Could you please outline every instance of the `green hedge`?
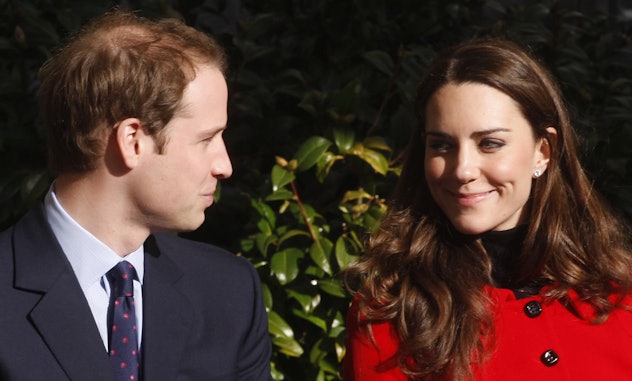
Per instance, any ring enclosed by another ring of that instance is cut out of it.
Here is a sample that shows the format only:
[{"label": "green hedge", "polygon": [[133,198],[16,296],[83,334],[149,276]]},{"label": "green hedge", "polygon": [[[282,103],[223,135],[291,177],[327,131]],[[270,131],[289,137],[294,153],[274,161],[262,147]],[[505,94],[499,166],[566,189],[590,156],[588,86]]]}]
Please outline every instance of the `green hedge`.
[{"label": "green hedge", "polygon": [[[386,209],[385,203],[399,173],[402,151],[414,122],[412,104],[416,85],[437,50],[472,36],[501,35],[530,46],[557,75],[573,111],[582,140],[584,158],[597,187],[621,213],[632,217],[632,22],[597,12],[586,13],[564,6],[562,1],[521,2],[483,1],[402,1],[276,0],[176,2],[148,1],[125,1],[146,16],[174,16],[216,36],[230,52],[230,122],[226,137],[234,166],[234,176],[222,183],[221,200],[208,211],[207,223],[188,237],[221,245],[247,257],[258,268],[264,287],[274,347],[273,366],[275,380],[337,380],[344,351],[345,315],[349,300],[337,275],[362,252],[364,240]],[[43,194],[51,180],[45,169],[45,127],[38,123],[34,94],[38,84],[36,70],[66,36],[88,18],[109,9],[107,1],[0,1],[0,229],[12,223]]]}]

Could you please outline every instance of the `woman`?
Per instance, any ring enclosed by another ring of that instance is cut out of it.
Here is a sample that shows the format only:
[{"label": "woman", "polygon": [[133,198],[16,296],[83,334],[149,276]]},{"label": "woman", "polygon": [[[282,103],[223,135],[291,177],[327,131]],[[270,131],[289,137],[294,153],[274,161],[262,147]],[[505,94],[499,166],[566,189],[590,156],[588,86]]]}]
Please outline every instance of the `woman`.
[{"label": "woman", "polygon": [[374,233],[360,262],[346,273],[352,279],[361,278],[362,284],[354,299],[348,318],[348,347],[344,367],[344,380],[615,380],[632,379],[632,319],[630,231],[619,222],[594,191],[578,160],[576,140],[560,91],[549,73],[522,49],[508,41],[479,38],[445,51],[433,62],[419,88],[416,106],[419,123],[409,146],[402,173],[389,210],[378,231]]}]

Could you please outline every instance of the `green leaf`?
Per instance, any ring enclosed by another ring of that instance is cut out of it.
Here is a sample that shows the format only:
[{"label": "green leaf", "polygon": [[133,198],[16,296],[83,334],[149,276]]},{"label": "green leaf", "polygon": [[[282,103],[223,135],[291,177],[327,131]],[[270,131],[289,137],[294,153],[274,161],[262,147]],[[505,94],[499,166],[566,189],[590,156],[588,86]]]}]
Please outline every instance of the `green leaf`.
[{"label": "green leaf", "polygon": [[289,288],[286,290],[288,295],[298,301],[302,308],[305,313],[310,313],[321,303],[321,298],[319,294],[313,295],[299,292],[295,290]]},{"label": "green leaf", "polygon": [[276,368],[276,365],[274,361],[272,361],[270,362],[271,370],[271,375],[273,380],[276,381],[281,381],[285,378],[283,373]]},{"label": "green leaf", "polygon": [[330,255],[333,245],[327,238],[322,238],[318,241],[313,243],[310,248],[310,255],[314,263],[327,274],[331,275],[332,271],[329,259]]},{"label": "green leaf", "polygon": [[358,107],[363,96],[364,89],[362,82],[359,81],[357,77],[350,77],[350,80],[341,88],[337,87],[336,91],[334,91],[330,100],[330,108],[327,110],[330,117],[336,122],[351,123],[355,118],[354,112]]},{"label": "green leaf", "polygon": [[285,200],[279,208],[279,214],[281,214],[285,213],[286,209],[291,206],[291,202],[289,200]]},{"label": "green leaf", "polygon": [[269,221],[264,218],[260,218],[257,222],[256,224],[260,232],[261,232],[266,236],[268,236],[272,234],[272,229],[274,228],[270,225]]},{"label": "green leaf", "polygon": [[240,241],[240,247],[244,252],[248,252],[252,250],[254,248],[255,244],[254,240],[251,238],[245,238],[241,240]]},{"label": "green leaf", "polygon": [[294,333],[290,325],[277,313],[273,309],[268,312],[269,333],[275,337],[294,338]]},{"label": "green leaf", "polygon": [[309,233],[305,231],[294,229],[283,234],[279,239],[279,246],[281,246],[285,241],[289,239],[297,236],[301,236],[310,237]]},{"label": "green leaf", "polygon": [[37,201],[48,189],[50,185],[50,179],[46,172],[47,171],[38,171],[28,176],[25,180],[22,185],[21,192],[21,197],[27,204],[31,205]]},{"label": "green leaf", "polygon": [[349,247],[354,248],[354,244],[353,241],[348,239],[344,236],[340,236],[336,241],[335,249],[335,253],[336,259],[340,269],[343,270],[347,268],[351,264],[356,261],[358,257],[349,253]]},{"label": "green leaf", "polygon": [[273,298],[272,294],[268,285],[264,283],[262,283],[262,292],[264,304],[267,311],[271,310],[273,306]]},{"label": "green leaf", "polygon": [[[340,311],[336,311],[336,315],[332,321],[331,326],[332,331],[340,329],[345,330],[346,318],[346,310],[344,314]],[[335,334],[330,336],[338,338],[338,334]]]},{"label": "green leaf", "polygon": [[314,364],[316,364],[328,354],[328,351],[322,348],[323,339],[322,338],[317,340],[317,341],[312,347],[309,354],[310,362]]},{"label": "green leaf", "polygon": [[383,51],[379,50],[375,50],[366,52],[363,56],[367,61],[371,63],[373,67],[390,77],[393,73],[394,64],[390,55]]},{"label": "green leaf", "polygon": [[341,363],[343,360],[346,354],[346,347],[343,345],[337,342],[335,344],[335,350],[338,362]]},{"label": "green leaf", "polygon": [[389,167],[388,162],[384,155],[377,151],[366,148],[364,146],[360,147],[356,144],[356,148],[354,152],[357,156],[367,163],[378,173],[385,175],[388,171]]},{"label": "green leaf", "polygon": [[297,277],[299,272],[298,263],[299,259],[303,258],[304,252],[296,248],[289,248],[278,252],[273,255],[270,261],[272,273],[275,275],[280,284],[285,285],[293,281]]},{"label": "green leaf", "polygon": [[355,139],[355,135],[354,131],[349,128],[334,128],[333,133],[334,141],[338,148],[339,152],[343,153],[351,149],[354,143]]},{"label": "green leaf", "polygon": [[[307,204],[303,204],[303,209],[307,218],[308,222],[314,226],[317,230],[315,232],[317,236],[322,232],[328,231],[329,227],[324,224],[318,227],[314,225],[318,219],[322,219],[322,217],[315,208],[311,205]],[[291,206],[292,213],[296,216],[297,220],[303,221],[304,218],[302,214],[300,208],[294,202]]]},{"label": "green leaf", "polygon": [[259,200],[251,199],[251,205],[259,214],[262,217],[268,222],[269,228],[270,231],[274,229],[276,225],[276,215],[271,207],[265,203]]},{"label": "green leaf", "polygon": [[330,362],[327,358],[324,358],[319,361],[319,364],[320,370],[326,372],[330,374],[337,374],[338,372],[338,367]]},{"label": "green leaf", "polygon": [[213,198],[215,203],[219,203],[221,199],[221,193],[222,187],[221,182],[218,182],[216,186],[216,189],[213,195]]},{"label": "green leaf", "polygon": [[338,326],[336,327],[332,327],[330,330],[329,336],[333,338],[336,338],[346,331],[346,328],[343,326]]},{"label": "green leaf", "polygon": [[343,203],[356,200],[369,199],[373,198],[373,196],[364,190],[362,189],[358,189],[360,190],[353,190],[345,192],[345,193],[341,202],[342,203]]},{"label": "green leaf", "polygon": [[318,113],[314,105],[314,98],[313,94],[307,92],[297,106],[299,108],[303,110],[312,116],[316,116]]},{"label": "green leaf", "polygon": [[363,142],[364,146],[371,149],[381,150],[383,151],[392,152],[392,148],[387,144],[384,138],[375,136],[371,136],[364,139]]},{"label": "green leaf", "polygon": [[293,181],[295,179],[295,175],[290,171],[275,164],[272,169],[271,173],[272,187],[273,192],[277,191],[281,188]]},{"label": "green leaf", "polygon": [[313,266],[309,266],[304,270],[304,274],[310,276],[320,279],[321,279],[326,276],[325,272],[321,269],[319,267]]},{"label": "green leaf", "polygon": [[278,348],[280,352],[291,357],[299,357],[303,354],[303,350],[300,344],[295,340],[290,338],[284,337],[273,337],[272,340],[273,345]]},{"label": "green leaf", "polygon": [[270,245],[275,243],[277,239],[275,235],[264,233],[257,233],[255,236],[255,242],[260,253],[265,257],[267,257],[268,249]]},{"label": "green leaf", "polygon": [[297,316],[313,324],[324,332],[327,333],[328,330],[326,320],[320,317],[316,316],[315,315],[306,313],[301,310],[295,309],[293,309],[293,313]]},{"label": "green leaf", "polygon": [[342,160],[344,157],[341,155],[335,155],[331,152],[327,151],[319,159],[316,164],[316,174],[317,180],[322,184],[325,180],[325,179],[329,174],[333,165],[337,161]]},{"label": "green leaf", "polygon": [[328,140],[319,136],[313,136],[302,144],[295,156],[298,164],[296,170],[297,172],[301,172],[311,168],[328,149],[332,143]]},{"label": "green leaf", "polygon": [[318,281],[318,285],[320,289],[329,294],[334,296],[343,298],[347,296],[344,291],[339,281],[332,279],[324,279]]},{"label": "green leaf", "polygon": [[269,195],[264,199],[267,201],[281,201],[290,200],[294,198],[294,197],[293,193],[289,190],[285,188],[281,188]]}]

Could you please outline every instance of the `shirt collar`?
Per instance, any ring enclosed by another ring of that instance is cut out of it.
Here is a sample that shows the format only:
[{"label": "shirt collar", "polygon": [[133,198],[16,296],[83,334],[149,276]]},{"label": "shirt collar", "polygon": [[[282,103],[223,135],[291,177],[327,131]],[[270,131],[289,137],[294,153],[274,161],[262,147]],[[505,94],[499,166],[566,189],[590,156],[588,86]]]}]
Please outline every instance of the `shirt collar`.
[{"label": "shirt collar", "polygon": [[63,251],[70,263],[82,289],[86,290],[96,282],[100,281],[102,276],[106,273],[120,261],[127,260],[135,267],[139,280],[142,285],[144,272],[143,245],[123,258],[81,226],[67,213],[59,202],[56,196],[53,182],[45,198],[45,205],[46,217]]}]

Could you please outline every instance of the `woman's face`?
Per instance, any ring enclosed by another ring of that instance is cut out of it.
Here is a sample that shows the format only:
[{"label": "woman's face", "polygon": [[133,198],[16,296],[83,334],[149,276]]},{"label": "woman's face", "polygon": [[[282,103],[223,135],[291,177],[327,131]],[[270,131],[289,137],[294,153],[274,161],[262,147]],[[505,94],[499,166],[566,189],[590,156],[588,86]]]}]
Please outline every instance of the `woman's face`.
[{"label": "woman's face", "polygon": [[549,160],[549,149],[545,139],[535,139],[532,128],[513,99],[502,92],[483,84],[467,83],[458,85],[448,84],[440,88],[429,100],[426,106],[425,135],[425,156],[424,163],[426,180],[433,198],[457,230],[465,234],[477,234],[492,230],[505,230],[515,227],[522,221],[530,194],[534,172],[538,170],[543,173]]}]

